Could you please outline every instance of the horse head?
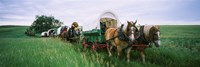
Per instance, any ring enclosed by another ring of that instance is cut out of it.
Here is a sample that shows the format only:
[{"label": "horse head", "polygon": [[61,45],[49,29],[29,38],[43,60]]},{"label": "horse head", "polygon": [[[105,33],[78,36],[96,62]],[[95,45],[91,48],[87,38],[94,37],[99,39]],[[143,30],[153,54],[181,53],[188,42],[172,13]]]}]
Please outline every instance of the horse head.
[{"label": "horse head", "polygon": [[75,28],[75,30],[74,30],[76,35],[79,36],[77,35],[81,35],[81,29],[79,28]]},{"label": "horse head", "polygon": [[137,26],[136,28],[137,19],[135,22],[131,21],[127,21],[128,25],[127,26],[126,32],[127,30],[127,34],[131,41],[132,42],[137,38],[139,37],[136,37],[136,35],[138,31]]},{"label": "horse head", "polygon": [[160,29],[159,31],[160,27],[158,26],[154,26],[153,29],[152,34],[153,42],[157,48],[158,47],[159,47],[161,43],[160,40]]}]

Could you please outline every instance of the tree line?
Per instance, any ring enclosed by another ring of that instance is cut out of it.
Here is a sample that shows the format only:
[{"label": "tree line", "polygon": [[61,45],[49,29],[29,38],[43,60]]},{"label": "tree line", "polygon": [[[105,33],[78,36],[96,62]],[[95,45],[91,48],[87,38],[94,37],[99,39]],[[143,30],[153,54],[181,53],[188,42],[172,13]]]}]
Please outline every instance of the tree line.
[{"label": "tree line", "polygon": [[54,16],[39,15],[36,15],[35,19],[29,28],[25,30],[27,31],[24,33],[30,36],[35,36],[35,33],[41,33],[41,32],[49,30],[49,29],[58,27],[62,25],[64,23],[59,20],[55,18],[54,17]]}]

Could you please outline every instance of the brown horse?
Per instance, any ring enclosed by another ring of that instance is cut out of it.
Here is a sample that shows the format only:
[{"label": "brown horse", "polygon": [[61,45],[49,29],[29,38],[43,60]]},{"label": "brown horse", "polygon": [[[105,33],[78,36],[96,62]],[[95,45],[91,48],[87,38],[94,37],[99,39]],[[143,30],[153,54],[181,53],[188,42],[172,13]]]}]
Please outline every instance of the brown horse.
[{"label": "brown horse", "polygon": [[159,28],[160,30],[159,26],[155,26],[149,25],[150,26],[144,25],[146,26],[141,26],[139,31],[140,33],[140,35],[138,39],[136,39],[133,45],[133,50],[139,51],[142,58],[142,62],[145,63],[145,60],[144,49],[148,47],[149,45],[150,47],[153,42],[157,48],[158,47],[160,46],[160,33]]},{"label": "brown horse", "polygon": [[61,35],[60,36],[62,40],[66,40],[67,35],[68,31],[68,28],[66,27],[61,28],[64,30],[61,31]]},{"label": "brown horse", "polygon": [[130,52],[132,48],[131,46],[134,41],[136,37],[135,34],[136,36],[136,32],[138,32],[138,31],[135,25],[137,23],[137,19],[135,22],[131,21],[127,21],[127,24],[123,26],[125,27],[121,28],[123,30],[120,32],[124,34],[122,35],[121,36],[119,32],[121,31],[117,28],[108,28],[105,33],[105,37],[107,46],[111,46],[109,47],[107,47],[107,49],[110,57],[111,55],[112,57],[111,51],[114,45],[117,49],[118,57],[122,54],[121,53],[122,49],[127,49],[127,58],[129,63],[130,53]]}]

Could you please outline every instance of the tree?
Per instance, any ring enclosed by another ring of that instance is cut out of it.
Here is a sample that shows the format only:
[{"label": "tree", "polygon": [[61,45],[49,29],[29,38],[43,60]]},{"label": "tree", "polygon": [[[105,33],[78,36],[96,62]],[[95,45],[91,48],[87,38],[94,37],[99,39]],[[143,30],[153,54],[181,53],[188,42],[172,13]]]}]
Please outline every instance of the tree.
[{"label": "tree", "polygon": [[35,32],[40,33],[44,31],[46,31],[52,28],[58,27],[62,25],[63,23],[64,22],[60,22],[57,18],[56,20],[53,16],[48,16],[42,15],[40,16],[36,15],[36,19],[32,24],[30,28],[31,30],[35,30]]}]

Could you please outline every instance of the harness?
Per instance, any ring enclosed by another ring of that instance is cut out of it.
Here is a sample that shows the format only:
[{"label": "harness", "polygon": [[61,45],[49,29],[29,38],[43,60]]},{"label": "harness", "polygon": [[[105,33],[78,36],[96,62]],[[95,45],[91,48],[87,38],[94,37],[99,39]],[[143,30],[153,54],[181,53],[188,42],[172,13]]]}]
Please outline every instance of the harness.
[{"label": "harness", "polygon": [[[112,40],[116,38],[120,38],[118,39],[124,41],[129,41],[131,39],[126,35],[124,34],[122,30],[123,26],[123,25],[119,28],[121,29],[117,28],[114,32],[114,33],[117,32],[118,32],[118,35],[108,40]],[[113,34],[113,36],[114,36],[114,35]]]},{"label": "harness", "polygon": [[146,40],[144,34],[144,26],[141,26],[140,29],[140,37],[136,40],[143,41],[146,43],[148,43],[150,42]]},{"label": "harness", "polygon": [[[128,36],[124,34],[122,30],[123,26],[123,25],[119,28],[121,29],[117,28],[114,32],[114,33],[117,32],[118,32],[118,35],[108,40],[106,40],[109,44],[111,39],[112,40],[116,38],[118,38],[120,40],[128,42],[128,46],[124,48],[126,49],[132,46],[131,40]],[[113,36],[114,36],[114,35],[113,34]]]},{"label": "harness", "polygon": [[150,47],[152,42],[153,41],[149,41],[145,38],[144,31],[144,26],[141,26],[140,29],[140,37],[136,40],[140,41],[144,41],[143,42],[148,45],[150,44]]},{"label": "harness", "polygon": [[126,34],[125,36],[125,32],[124,34],[122,30],[119,30],[118,32],[118,36],[119,40],[125,41],[129,41],[130,39]]}]

